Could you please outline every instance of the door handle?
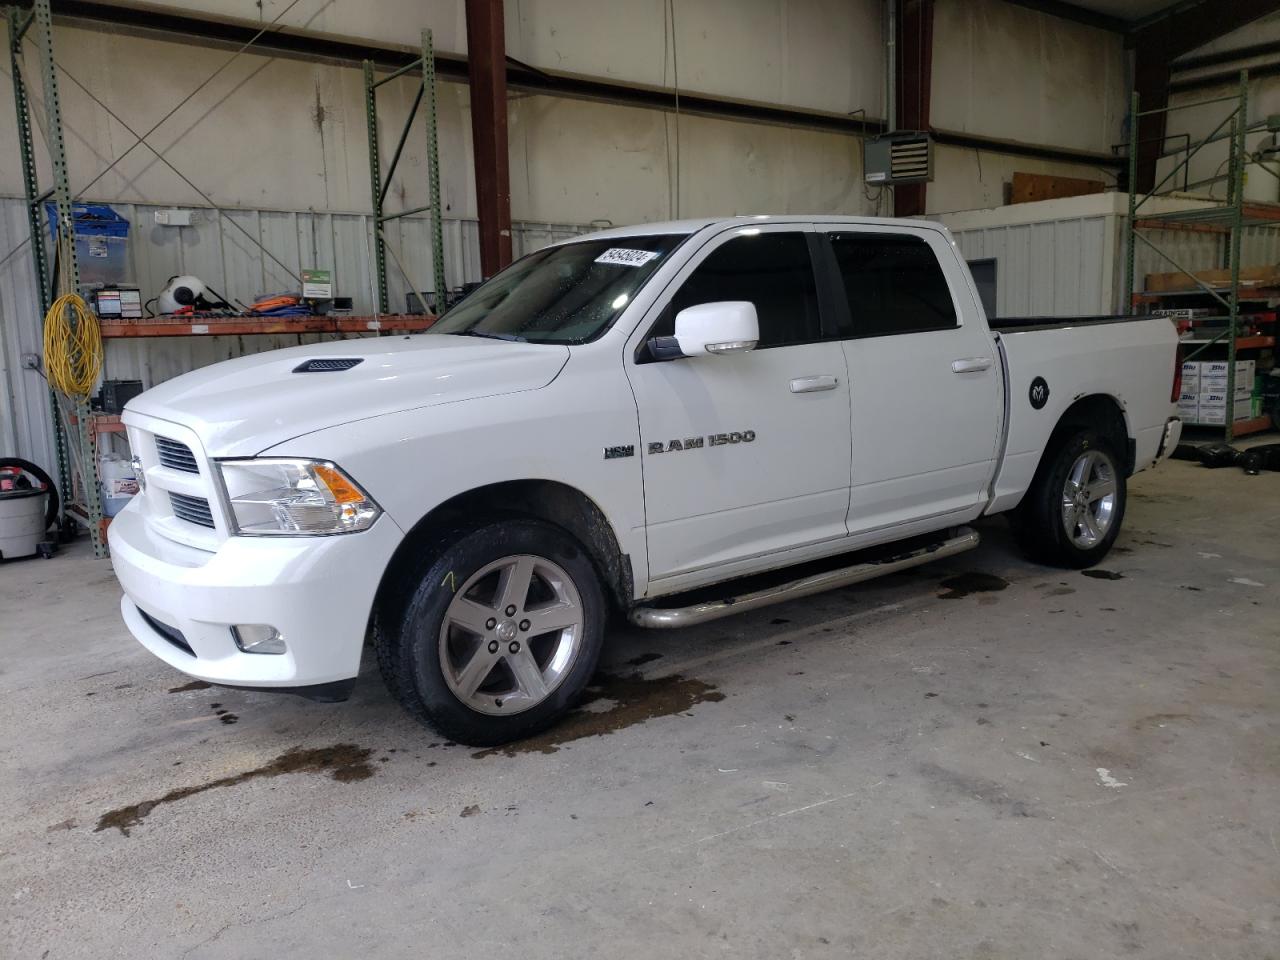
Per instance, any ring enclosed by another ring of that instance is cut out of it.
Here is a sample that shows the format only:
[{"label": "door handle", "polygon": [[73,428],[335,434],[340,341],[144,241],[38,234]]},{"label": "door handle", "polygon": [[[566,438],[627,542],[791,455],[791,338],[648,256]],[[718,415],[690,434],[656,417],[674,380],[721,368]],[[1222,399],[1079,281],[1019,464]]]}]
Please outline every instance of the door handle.
[{"label": "door handle", "polygon": [[967,358],[954,360],[951,364],[951,369],[957,374],[977,372],[981,372],[990,368],[993,363],[993,359],[989,357],[978,357],[974,358]]},{"label": "door handle", "polygon": [[835,389],[838,383],[836,376],[826,375],[817,375],[792,379],[789,384],[790,390],[793,394],[825,391]]}]

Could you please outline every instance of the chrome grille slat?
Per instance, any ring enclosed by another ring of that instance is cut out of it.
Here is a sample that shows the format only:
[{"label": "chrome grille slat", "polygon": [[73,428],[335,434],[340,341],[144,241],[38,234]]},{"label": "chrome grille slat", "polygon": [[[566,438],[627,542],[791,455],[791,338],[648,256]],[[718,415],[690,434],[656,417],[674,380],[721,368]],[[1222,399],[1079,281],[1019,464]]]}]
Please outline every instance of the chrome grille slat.
[{"label": "chrome grille slat", "polygon": [[154,441],[159,461],[162,466],[179,471],[193,473],[199,473],[199,468],[195,457],[190,448],[186,445],[180,442],[156,435]]},{"label": "chrome grille slat", "polygon": [[209,502],[204,498],[186,495],[170,491],[169,496],[173,512],[175,516],[188,522],[210,528],[215,526]]}]

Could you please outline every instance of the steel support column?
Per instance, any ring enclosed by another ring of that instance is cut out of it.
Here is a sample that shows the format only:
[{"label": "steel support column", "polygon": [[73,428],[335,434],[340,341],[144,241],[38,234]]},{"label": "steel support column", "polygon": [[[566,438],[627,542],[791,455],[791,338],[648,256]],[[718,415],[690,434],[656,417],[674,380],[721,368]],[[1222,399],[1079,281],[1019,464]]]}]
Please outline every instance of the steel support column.
[{"label": "steel support column", "polygon": [[505,41],[503,0],[466,0],[466,13],[472,129],[476,194],[479,219],[481,268],[484,276],[491,276],[511,262],[512,252],[509,174]]},{"label": "steel support column", "polygon": [[[896,117],[898,129],[928,131],[930,127],[930,111],[934,0],[902,0],[899,7],[896,42]],[[924,214],[926,209],[926,182],[894,186],[894,215],[900,217]]]}]

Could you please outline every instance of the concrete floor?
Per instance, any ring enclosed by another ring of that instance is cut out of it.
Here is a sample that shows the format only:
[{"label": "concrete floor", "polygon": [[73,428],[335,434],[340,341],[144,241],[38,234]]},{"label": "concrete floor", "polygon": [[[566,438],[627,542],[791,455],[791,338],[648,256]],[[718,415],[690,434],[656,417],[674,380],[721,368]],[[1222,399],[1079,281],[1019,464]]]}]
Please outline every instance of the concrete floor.
[{"label": "concrete floor", "polygon": [[488,754],[444,743],[403,718],[369,666],[353,700],[339,706],[223,689],[195,689],[126,636],[110,567],[79,546],[54,560],[0,565],[0,957],[398,956],[649,957],[1256,958],[1280,955],[1280,479],[1173,462],[1133,481],[1126,529],[1102,579],[1029,565],[1014,553],[1000,521],[984,524],[981,550],[901,576],[682,632],[615,631],[600,700],[535,745]]}]

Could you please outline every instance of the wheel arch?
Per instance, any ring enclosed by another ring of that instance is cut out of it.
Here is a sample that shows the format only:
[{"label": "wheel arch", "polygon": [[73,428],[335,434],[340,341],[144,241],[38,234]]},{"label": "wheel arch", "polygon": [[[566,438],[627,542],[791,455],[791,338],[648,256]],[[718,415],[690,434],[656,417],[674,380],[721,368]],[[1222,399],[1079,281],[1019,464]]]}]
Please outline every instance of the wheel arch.
[{"label": "wheel arch", "polygon": [[1099,393],[1078,397],[1063,411],[1046,440],[1030,482],[1017,502],[1004,510],[1016,511],[1022,508],[1028,493],[1036,488],[1059,446],[1076,431],[1083,429],[1097,430],[1112,439],[1122,461],[1120,467],[1126,477],[1133,475],[1136,458],[1136,442],[1130,434],[1126,415],[1119,401],[1111,395]]},{"label": "wheel arch", "polygon": [[633,575],[629,556],[623,553],[613,526],[597,503],[579,489],[562,482],[542,479],[522,479],[489,484],[460,493],[433,508],[411,528],[393,554],[384,571],[377,591],[374,610],[380,609],[398,583],[398,575],[420,558],[422,551],[435,549],[441,536],[449,531],[501,519],[537,519],[554,524],[567,532],[583,545],[601,577],[605,592],[620,609],[626,609],[633,601]]},{"label": "wheel arch", "polygon": [[1116,451],[1122,459],[1121,465],[1126,476],[1133,475],[1136,458],[1136,442],[1130,431],[1126,414],[1120,402],[1112,395],[1099,393],[1078,397],[1061,414],[1041,455],[1041,467],[1046,461],[1049,453],[1066,436],[1079,429],[1094,429],[1113,441]]}]

